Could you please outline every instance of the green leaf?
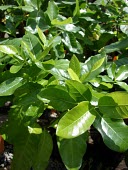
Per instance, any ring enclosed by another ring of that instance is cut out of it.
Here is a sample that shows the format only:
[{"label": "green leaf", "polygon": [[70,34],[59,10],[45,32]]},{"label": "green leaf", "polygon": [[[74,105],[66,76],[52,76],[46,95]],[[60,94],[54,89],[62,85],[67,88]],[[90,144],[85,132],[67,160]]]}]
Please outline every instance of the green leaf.
[{"label": "green leaf", "polygon": [[37,33],[37,24],[39,28],[43,31],[48,30],[50,28],[49,24],[50,26],[50,21],[47,15],[46,14],[45,15],[43,11],[39,10],[34,10],[34,11],[30,13],[29,17],[28,17],[25,29],[29,32],[31,32],[33,34]]},{"label": "green leaf", "polygon": [[24,81],[22,77],[18,77],[14,78],[11,78],[7,80],[0,84],[0,96],[5,96],[12,95],[16,89],[23,85],[24,83]]},{"label": "green leaf", "polygon": [[38,10],[39,10],[39,9],[41,5],[42,4],[40,0],[34,0],[28,1],[30,0],[24,0],[25,5],[29,5],[33,7],[35,7],[33,8]]},{"label": "green leaf", "polygon": [[78,136],[82,134],[87,131],[94,121],[95,119],[95,114],[94,116],[91,112],[95,113],[94,112],[92,108],[89,108],[89,102],[85,101],[81,102],[76,106],[66,113],[60,120],[57,127],[57,131],[56,132],[57,136],[59,136],[63,138],[73,138]]},{"label": "green leaf", "polygon": [[13,64],[10,68],[10,72],[13,73],[17,73],[23,66],[23,64],[21,62],[20,64],[14,65]]},{"label": "green leaf", "polygon": [[128,35],[128,25],[121,25],[120,27],[121,31],[127,35]]},{"label": "green leaf", "polygon": [[105,53],[111,53],[115,51],[120,51],[118,50],[124,49],[128,47],[128,38],[126,38],[124,39],[119,41],[106,46],[102,49]]},{"label": "green leaf", "polygon": [[49,162],[50,156],[51,155],[53,146],[52,139],[49,133],[45,130],[44,129],[40,138],[37,150],[37,153],[35,155],[33,166],[34,169],[39,170],[46,170],[46,168]]},{"label": "green leaf", "polygon": [[76,170],[80,169],[80,168],[82,164],[82,160],[84,155],[86,151],[87,146],[86,141],[88,138],[88,137],[87,133],[85,133],[75,138],[71,139],[66,139],[58,138],[58,146],[61,157],[64,164],[68,170]]},{"label": "green leaf", "polygon": [[34,35],[30,33],[27,33],[27,34],[23,36],[22,41],[25,42],[26,45],[29,51],[31,51],[31,52],[34,56],[36,59],[36,55],[42,51],[42,47],[40,43],[38,38]]},{"label": "green leaf", "polygon": [[66,84],[68,87],[69,94],[75,99],[75,101],[79,102],[86,101],[90,101],[92,96],[91,93],[90,89],[85,85],[77,81],[71,80],[66,80]]},{"label": "green leaf", "polygon": [[75,81],[81,82],[79,78],[75,72],[70,68],[69,67],[68,72],[72,80],[77,80]]},{"label": "green leaf", "polygon": [[115,84],[119,85],[122,89],[125,89],[128,93],[128,85],[124,82],[116,82]]},{"label": "green leaf", "polygon": [[116,70],[116,64],[114,62],[111,64],[110,65],[107,69],[108,76],[113,80],[115,78]]},{"label": "green leaf", "polygon": [[46,45],[47,47],[47,41],[46,37],[43,32],[38,26],[37,29],[39,37],[43,43],[45,48]]},{"label": "green leaf", "polygon": [[99,109],[103,114],[105,114],[111,118],[128,118],[128,93],[126,92],[115,92],[111,93],[105,96],[100,98],[98,103]]},{"label": "green leaf", "polygon": [[73,13],[73,16],[79,16],[80,14],[79,4],[79,0],[76,0],[76,5],[75,9]]},{"label": "green leaf", "polygon": [[48,4],[47,13],[51,21],[56,18],[57,18],[57,16],[59,12],[59,11],[57,6],[53,0],[49,1]]},{"label": "green leaf", "polygon": [[120,81],[124,80],[128,78],[128,65],[123,65],[121,66],[117,69],[115,77],[116,81]]},{"label": "green leaf", "polygon": [[77,75],[79,78],[81,69],[80,67],[80,63],[78,59],[74,54],[71,59],[69,64],[69,68],[71,68]]},{"label": "green leaf", "polygon": [[49,87],[43,90],[39,93],[39,95],[41,98],[45,98],[49,100],[50,100],[50,101],[49,105],[53,106],[56,110],[63,111],[71,108],[75,106],[76,104],[75,100],[70,96],[65,88],[61,88],[60,86],[57,86],[53,87]]},{"label": "green leaf", "polygon": [[99,131],[102,136],[104,142],[110,149],[115,151],[118,152],[125,152],[128,148],[128,140],[127,136],[128,130],[128,126],[126,126],[123,120],[119,119],[111,119],[106,117],[102,117],[98,114],[94,123],[93,124],[95,128]]},{"label": "green leaf", "polygon": [[10,45],[0,45],[0,51],[6,54],[12,55],[10,54],[14,55],[18,54],[18,52],[16,48],[14,46]]},{"label": "green leaf", "polygon": [[62,41],[63,41],[63,42],[71,52],[78,54],[82,54],[83,53],[83,49],[79,42],[77,41],[75,35],[74,34],[69,32],[67,34],[66,31],[63,35],[63,37],[64,37]]},{"label": "green leaf", "polygon": [[106,63],[106,58],[105,54],[98,54],[100,55],[93,56],[88,59],[83,65],[82,67],[82,71],[81,73],[82,75],[80,79],[82,82],[86,82],[93,79],[103,71],[104,71]]},{"label": "green leaf", "polygon": [[58,25],[62,26],[60,25],[65,25],[69,24],[73,22],[71,17],[70,17],[66,19],[62,21],[61,21],[57,19],[52,20],[51,23],[53,25]]},{"label": "green leaf", "polygon": [[8,9],[11,8],[16,7],[13,5],[2,5],[1,7],[0,5],[0,10],[2,10],[3,11]]}]

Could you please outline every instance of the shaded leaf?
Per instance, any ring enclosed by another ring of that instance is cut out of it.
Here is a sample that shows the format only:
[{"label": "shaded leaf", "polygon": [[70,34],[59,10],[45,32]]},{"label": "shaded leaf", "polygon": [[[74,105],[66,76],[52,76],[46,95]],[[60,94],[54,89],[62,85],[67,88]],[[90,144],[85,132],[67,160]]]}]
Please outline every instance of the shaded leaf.
[{"label": "shaded leaf", "polygon": [[60,86],[56,86],[54,87],[49,87],[43,90],[39,93],[39,95],[41,98],[45,98],[49,100],[50,100],[50,101],[49,105],[53,106],[56,109],[60,111],[63,111],[71,108],[75,106],[76,104],[75,100],[71,97],[65,88],[61,88]]},{"label": "shaded leaf", "polygon": [[34,169],[39,170],[46,170],[46,168],[49,162],[50,154],[51,156],[53,146],[52,139],[49,133],[45,130],[44,129],[40,137],[38,146],[37,147],[37,153],[35,155],[33,166]]},{"label": "shaded leaf", "polygon": [[58,138],[58,146],[61,157],[63,162],[68,170],[72,169],[76,170],[74,169],[78,169],[80,168],[82,164],[82,160],[84,155],[86,151],[87,146],[86,141],[88,138],[88,137],[87,133],[85,133],[75,138],[71,139],[66,139]]}]

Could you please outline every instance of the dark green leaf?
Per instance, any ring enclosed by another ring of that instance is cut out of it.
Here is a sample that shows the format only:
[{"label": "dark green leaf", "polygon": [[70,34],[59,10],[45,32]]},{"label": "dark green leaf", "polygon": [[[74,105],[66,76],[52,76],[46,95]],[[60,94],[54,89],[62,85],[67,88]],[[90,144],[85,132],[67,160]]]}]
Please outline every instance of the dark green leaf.
[{"label": "dark green leaf", "polygon": [[71,108],[75,106],[76,104],[75,100],[71,97],[65,88],[61,88],[60,86],[55,86],[57,87],[50,87],[41,91],[39,94],[39,95],[41,98],[45,98],[49,100],[50,100],[50,101],[49,105],[53,106],[56,109],[60,111],[63,111]]},{"label": "dark green leaf", "polygon": [[87,133],[85,133],[75,138],[71,139],[65,139],[59,138],[58,141],[58,145],[60,154],[63,162],[68,170],[73,169],[78,169],[80,168],[82,164],[82,160],[86,150],[87,144],[86,146],[86,141],[88,138],[88,137]]}]

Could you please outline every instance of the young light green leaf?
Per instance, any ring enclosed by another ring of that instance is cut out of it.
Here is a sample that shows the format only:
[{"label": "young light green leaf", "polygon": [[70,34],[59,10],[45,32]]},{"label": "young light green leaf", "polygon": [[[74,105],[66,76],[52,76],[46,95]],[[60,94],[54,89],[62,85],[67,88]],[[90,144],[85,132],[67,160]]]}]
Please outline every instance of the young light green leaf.
[{"label": "young light green leaf", "polygon": [[58,138],[58,143],[57,141],[58,145],[59,151],[63,162],[67,169],[69,170],[73,169],[73,170],[77,169],[76,170],[80,169],[80,168],[82,164],[82,160],[84,155],[86,151],[87,146],[86,141],[88,138],[88,133],[85,133],[75,138],[71,139],[66,139]]},{"label": "young light green leaf", "polygon": [[53,19],[51,22],[52,25],[64,25],[71,24],[73,22],[71,17],[70,17],[66,19],[62,21],[61,21],[57,19]]},{"label": "young light green leaf", "polygon": [[79,16],[80,14],[79,4],[79,0],[76,0],[76,5],[75,9],[73,13],[73,16]]},{"label": "young light green leaf", "polygon": [[11,78],[7,80],[0,84],[0,96],[5,96],[12,95],[16,89],[23,85],[24,83],[23,78],[21,77],[17,77],[15,78]]},{"label": "young light green leaf", "polygon": [[81,82],[77,74],[70,68],[69,67],[68,72],[72,80],[77,80],[75,81]]},{"label": "young light green leaf", "polygon": [[37,29],[37,30],[39,37],[43,43],[44,47],[47,46],[47,41],[46,37],[43,32],[38,26]]},{"label": "young light green leaf", "polygon": [[91,113],[95,111],[91,108],[90,110],[89,102],[88,101],[84,101],[82,102],[81,102],[76,106],[66,113],[60,120],[57,127],[57,131],[56,132],[57,136],[59,136],[63,138],[67,138],[68,139],[76,137],[82,134],[87,131],[94,121],[95,119],[95,115]]},{"label": "young light green leaf", "polygon": [[125,152],[128,148],[128,140],[127,136],[128,132],[128,126],[126,126],[123,120],[119,119],[111,119],[107,117],[101,117],[98,113],[94,123],[93,124],[95,128],[99,131],[102,136],[104,142],[110,149],[115,151],[118,152]]},{"label": "young light green leaf", "polygon": [[114,92],[112,93],[111,93],[105,96],[100,98],[98,103],[99,109],[103,114],[105,114],[111,118],[117,118],[115,119],[124,118],[128,118],[128,93],[126,92]]},{"label": "young light green leaf", "polygon": [[10,72],[12,73],[16,73],[20,70],[22,70],[20,69],[24,66],[23,65],[21,62],[20,64],[14,65],[13,64],[10,68]]},{"label": "young light green leaf", "polygon": [[76,73],[79,78],[80,75],[80,71],[81,71],[80,67],[80,63],[78,59],[74,54],[71,59],[69,64],[69,68],[70,68]]}]

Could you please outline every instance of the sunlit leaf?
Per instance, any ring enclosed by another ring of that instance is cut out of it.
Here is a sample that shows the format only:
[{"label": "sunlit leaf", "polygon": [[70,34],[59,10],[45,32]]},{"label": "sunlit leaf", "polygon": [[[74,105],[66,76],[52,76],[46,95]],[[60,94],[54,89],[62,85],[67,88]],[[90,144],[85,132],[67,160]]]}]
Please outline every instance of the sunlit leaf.
[{"label": "sunlit leaf", "polygon": [[100,98],[98,104],[100,111],[104,114],[105,114],[111,118],[128,118],[128,93],[126,92],[115,92],[111,93],[105,96]]},{"label": "sunlit leaf", "polygon": [[73,138],[78,136],[82,134],[87,131],[94,121],[95,119],[95,115],[92,114],[92,111],[94,114],[94,110],[89,108],[89,102],[85,101],[78,103],[78,105],[73,108],[64,115],[60,120],[57,127],[57,131],[56,132],[57,136],[59,136],[63,138]]},{"label": "sunlit leaf", "polygon": [[98,114],[94,123],[95,124],[93,124],[96,129],[101,133],[104,143],[112,150],[119,152],[123,152],[127,150],[128,148],[128,137],[127,139],[128,128],[123,121],[124,120],[118,119],[111,119],[106,117],[102,117]]}]

